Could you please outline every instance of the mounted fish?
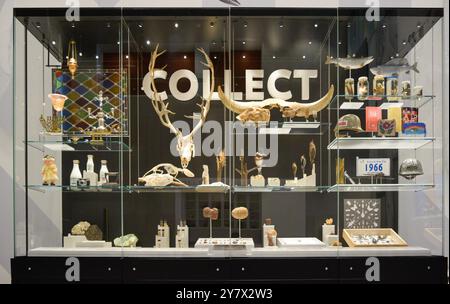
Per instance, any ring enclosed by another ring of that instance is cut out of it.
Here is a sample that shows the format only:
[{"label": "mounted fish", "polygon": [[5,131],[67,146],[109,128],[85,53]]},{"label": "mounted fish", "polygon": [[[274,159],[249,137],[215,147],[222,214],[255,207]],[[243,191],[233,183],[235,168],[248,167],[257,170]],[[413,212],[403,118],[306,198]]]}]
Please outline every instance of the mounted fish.
[{"label": "mounted fish", "polygon": [[348,56],[347,58],[333,58],[329,56],[327,56],[327,60],[326,58],[325,64],[334,64],[348,70],[353,70],[360,69],[371,63],[374,59],[372,56],[359,58],[356,58]]},{"label": "mounted fish", "polygon": [[[153,92],[151,99],[152,104],[155,111],[159,117],[162,124],[176,134],[177,140],[178,138],[177,150],[180,156],[181,164],[183,168],[187,168],[191,159],[195,155],[194,134],[201,130],[202,127],[206,121],[206,118],[210,109],[210,105],[215,87],[214,68],[213,64],[209,57],[203,49],[199,48],[198,51],[203,54],[203,55],[207,63],[201,63],[210,69],[211,75],[210,91],[207,99],[202,98],[202,102],[199,106],[201,110],[200,113],[200,118],[197,124],[193,128],[189,135],[183,136],[181,131],[178,129],[171,123],[169,115],[173,115],[174,113],[168,109],[168,104],[163,101],[156,87],[155,81],[156,59],[166,52],[164,51],[158,52],[159,43],[152,53],[149,66],[150,78],[150,85]],[[161,70],[164,70],[164,66]]]},{"label": "mounted fish", "polygon": [[218,88],[219,97],[221,101],[227,109],[238,114],[237,119],[244,123],[248,122],[252,122],[256,124],[259,122],[270,122],[270,109],[278,108],[284,118],[304,117],[307,119],[312,115],[319,112],[328,106],[333,97],[334,91],[334,86],[331,85],[326,95],[317,101],[310,103],[289,102],[278,98],[272,98],[261,101],[240,102],[232,99],[225,95],[225,94],[220,86]]},{"label": "mounted fish", "polygon": [[411,66],[406,58],[395,58],[382,65],[372,68],[369,70],[375,75],[380,75],[386,77],[398,76],[401,73],[409,73],[411,70],[417,72],[415,73],[420,73],[418,69],[417,68],[417,63],[415,63]]},{"label": "mounted fish", "polygon": [[178,186],[182,186],[187,187],[187,185],[179,180],[177,177],[179,173],[182,173],[188,177],[194,177],[194,174],[189,170],[185,168],[178,168],[172,164],[164,163],[156,166],[150,170],[137,180],[142,183],[146,186],[153,187]]}]

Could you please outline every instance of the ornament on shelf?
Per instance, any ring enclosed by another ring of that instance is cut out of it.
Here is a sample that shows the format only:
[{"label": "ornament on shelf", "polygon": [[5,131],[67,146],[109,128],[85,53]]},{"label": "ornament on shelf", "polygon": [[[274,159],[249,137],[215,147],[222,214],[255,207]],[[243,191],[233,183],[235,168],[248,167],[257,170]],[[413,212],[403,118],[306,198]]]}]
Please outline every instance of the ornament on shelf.
[{"label": "ornament on shelf", "polygon": [[43,165],[41,171],[42,181],[43,185],[48,186],[48,185],[55,186],[59,179],[58,176],[58,169],[56,165],[56,162],[54,157],[49,155],[46,155],[43,159]]},{"label": "ornament on shelf", "polygon": [[72,77],[73,80],[78,69],[77,52],[77,48],[75,40],[71,40],[69,41],[68,54],[68,58],[67,65]]}]

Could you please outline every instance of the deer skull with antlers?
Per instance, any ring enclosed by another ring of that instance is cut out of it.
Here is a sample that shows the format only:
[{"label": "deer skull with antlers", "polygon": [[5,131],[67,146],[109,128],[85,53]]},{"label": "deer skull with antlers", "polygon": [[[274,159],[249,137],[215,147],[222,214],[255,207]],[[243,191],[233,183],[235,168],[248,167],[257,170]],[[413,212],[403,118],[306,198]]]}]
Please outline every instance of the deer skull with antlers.
[{"label": "deer skull with antlers", "polygon": [[[213,64],[206,52],[202,48],[198,48],[198,51],[202,53],[207,63],[200,62],[209,69],[211,73],[211,78],[210,91],[207,99],[202,98],[202,102],[198,105],[201,109],[200,114],[200,118],[196,125],[193,128],[190,134],[183,136],[182,132],[173,125],[170,120],[170,115],[176,114],[168,109],[168,103],[165,103],[162,99],[156,88],[155,79],[155,73],[156,59],[166,52],[165,50],[158,52],[159,45],[158,44],[153,52],[152,52],[149,66],[150,84],[153,93],[151,100],[154,109],[161,121],[162,125],[170,129],[177,136],[177,150],[180,157],[182,168],[186,169],[195,153],[195,146],[193,138],[194,134],[200,130],[204,124],[208,113],[210,109],[210,105],[215,87],[214,68]],[[166,66],[165,66],[159,70],[164,70]]]}]

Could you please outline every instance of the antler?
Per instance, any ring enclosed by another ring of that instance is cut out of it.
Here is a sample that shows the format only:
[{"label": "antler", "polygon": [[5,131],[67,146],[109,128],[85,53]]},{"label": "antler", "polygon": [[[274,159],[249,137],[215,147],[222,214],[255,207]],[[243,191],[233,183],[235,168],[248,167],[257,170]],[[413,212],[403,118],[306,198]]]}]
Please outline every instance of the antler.
[{"label": "antler", "polygon": [[[151,86],[153,93],[153,98],[151,98],[151,101],[156,113],[159,117],[162,124],[169,129],[178,136],[181,136],[181,132],[176,128],[171,123],[169,115],[173,115],[174,113],[168,109],[168,102],[167,104],[162,101],[160,96],[156,88],[155,80],[154,75],[155,71],[155,67],[157,58],[164,54],[167,51],[165,50],[158,52],[159,44],[158,44],[155,49],[152,53],[150,60],[149,67]],[[165,66],[159,70],[163,70],[167,67]]]},{"label": "antler", "polygon": [[214,66],[210,58],[207,54],[203,48],[198,48],[197,50],[203,54],[205,58],[206,62],[206,63],[202,62],[200,62],[210,70],[211,74],[210,92],[207,99],[205,100],[202,96],[202,102],[199,106],[201,110],[200,115],[200,120],[189,135],[192,136],[201,129],[205,122],[206,122],[206,118],[208,113],[210,109],[210,105],[215,87]]}]

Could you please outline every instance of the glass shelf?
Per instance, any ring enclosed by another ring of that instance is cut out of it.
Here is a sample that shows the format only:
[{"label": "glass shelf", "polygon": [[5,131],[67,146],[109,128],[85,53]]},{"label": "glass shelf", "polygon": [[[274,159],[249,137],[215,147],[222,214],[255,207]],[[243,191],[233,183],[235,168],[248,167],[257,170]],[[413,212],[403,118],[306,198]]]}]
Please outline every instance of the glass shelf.
[{"label": "glass shelf", "polygon": [[324,191],[329,187],[323,186],[319,186],[289,187],[285,186],[275,187],[250,187],[236,186],[232,189],[234,193],[280,193],[287,192],[285,193],[307,192],[320,192]]},{"label": "glass shelf", "polygon": [[175,186],[157,187],[135,186],[129,186],[127,190],[131,192],[142,193],[226,193],[230,191],[230,189],[218,188],[214,189],[208,188],[210,189],[199,189],[198,186],[193,186],[183,187]]},{"label": "glass shelf", "polygon": [[84,188],[78,188],[74,189],[73,187],[66,185],[45,186],[43,185],[28,185],[28,189],[36,191],[43,193],[54,192],[60,192],[83,193],[91,193],[95,192],[102,193],[109,193],[114,192],[119,193],[123,190],[126,190],[126,187],[120,186],[115,187],[93,186],[88,187]]},{"label": "glass shelf", "polygon": [[245,128],[245,131],[237,129],[234,129],[234,134],[237,135],[260,134],[275,135],[323,135],[327,129],[330,125],[330,123],[325,123],[310,121],[298,121],[274,122],[273,121],[269,123],[258,123],[258,127],[253,123],[239,124],[237,128]]},{"label": "glass shelf", "polygon": [[331,186],[328,190],[328,192],[416,192],[428,190],[434,188],[434,184],[357,184],[353,185],[349,184],[338,184]]},{"label": "glass shelf", "polygon": [[348,138],[335,138],[328,146],[328,150],[367,150],[392,149],[396,150],[407,149],[416,149],[420,148],[432,142],[436,139],[432,137],[350,137]]},{"label": "glass shelf", "polygon": [[30,146],[42,152],[46,151],[54,151],[77,152],[130,152],[131,150],[128,145],[121,141],[110,141],[105,139],[104,144],[100,145],[94,145],[87,141],[79,141],[76,143],[70,140],[57,140],[35,141],[27,141],[26,143]]},{"label": "glass shelf", "polygon": [[338,103],[339,105],[339,110],[360,110],[364,111],[366,105],[371,106],[379,106],[386,110],[389,107],[415,107],[420,108],[433,100],[436,97],[433,95],[428,95],[420,97],[412,97],[405,99],[398,97],[397,100],[388,100],[388,98],[392,98],[392,96],[375,96],[371,95],[367,97],[367,100],[359,100],[357,96],[352,96],[352,100],[347,100],[345,95],[336,95],[331,102],[328,107],[328,109],[333,110],[338,110]]}]

